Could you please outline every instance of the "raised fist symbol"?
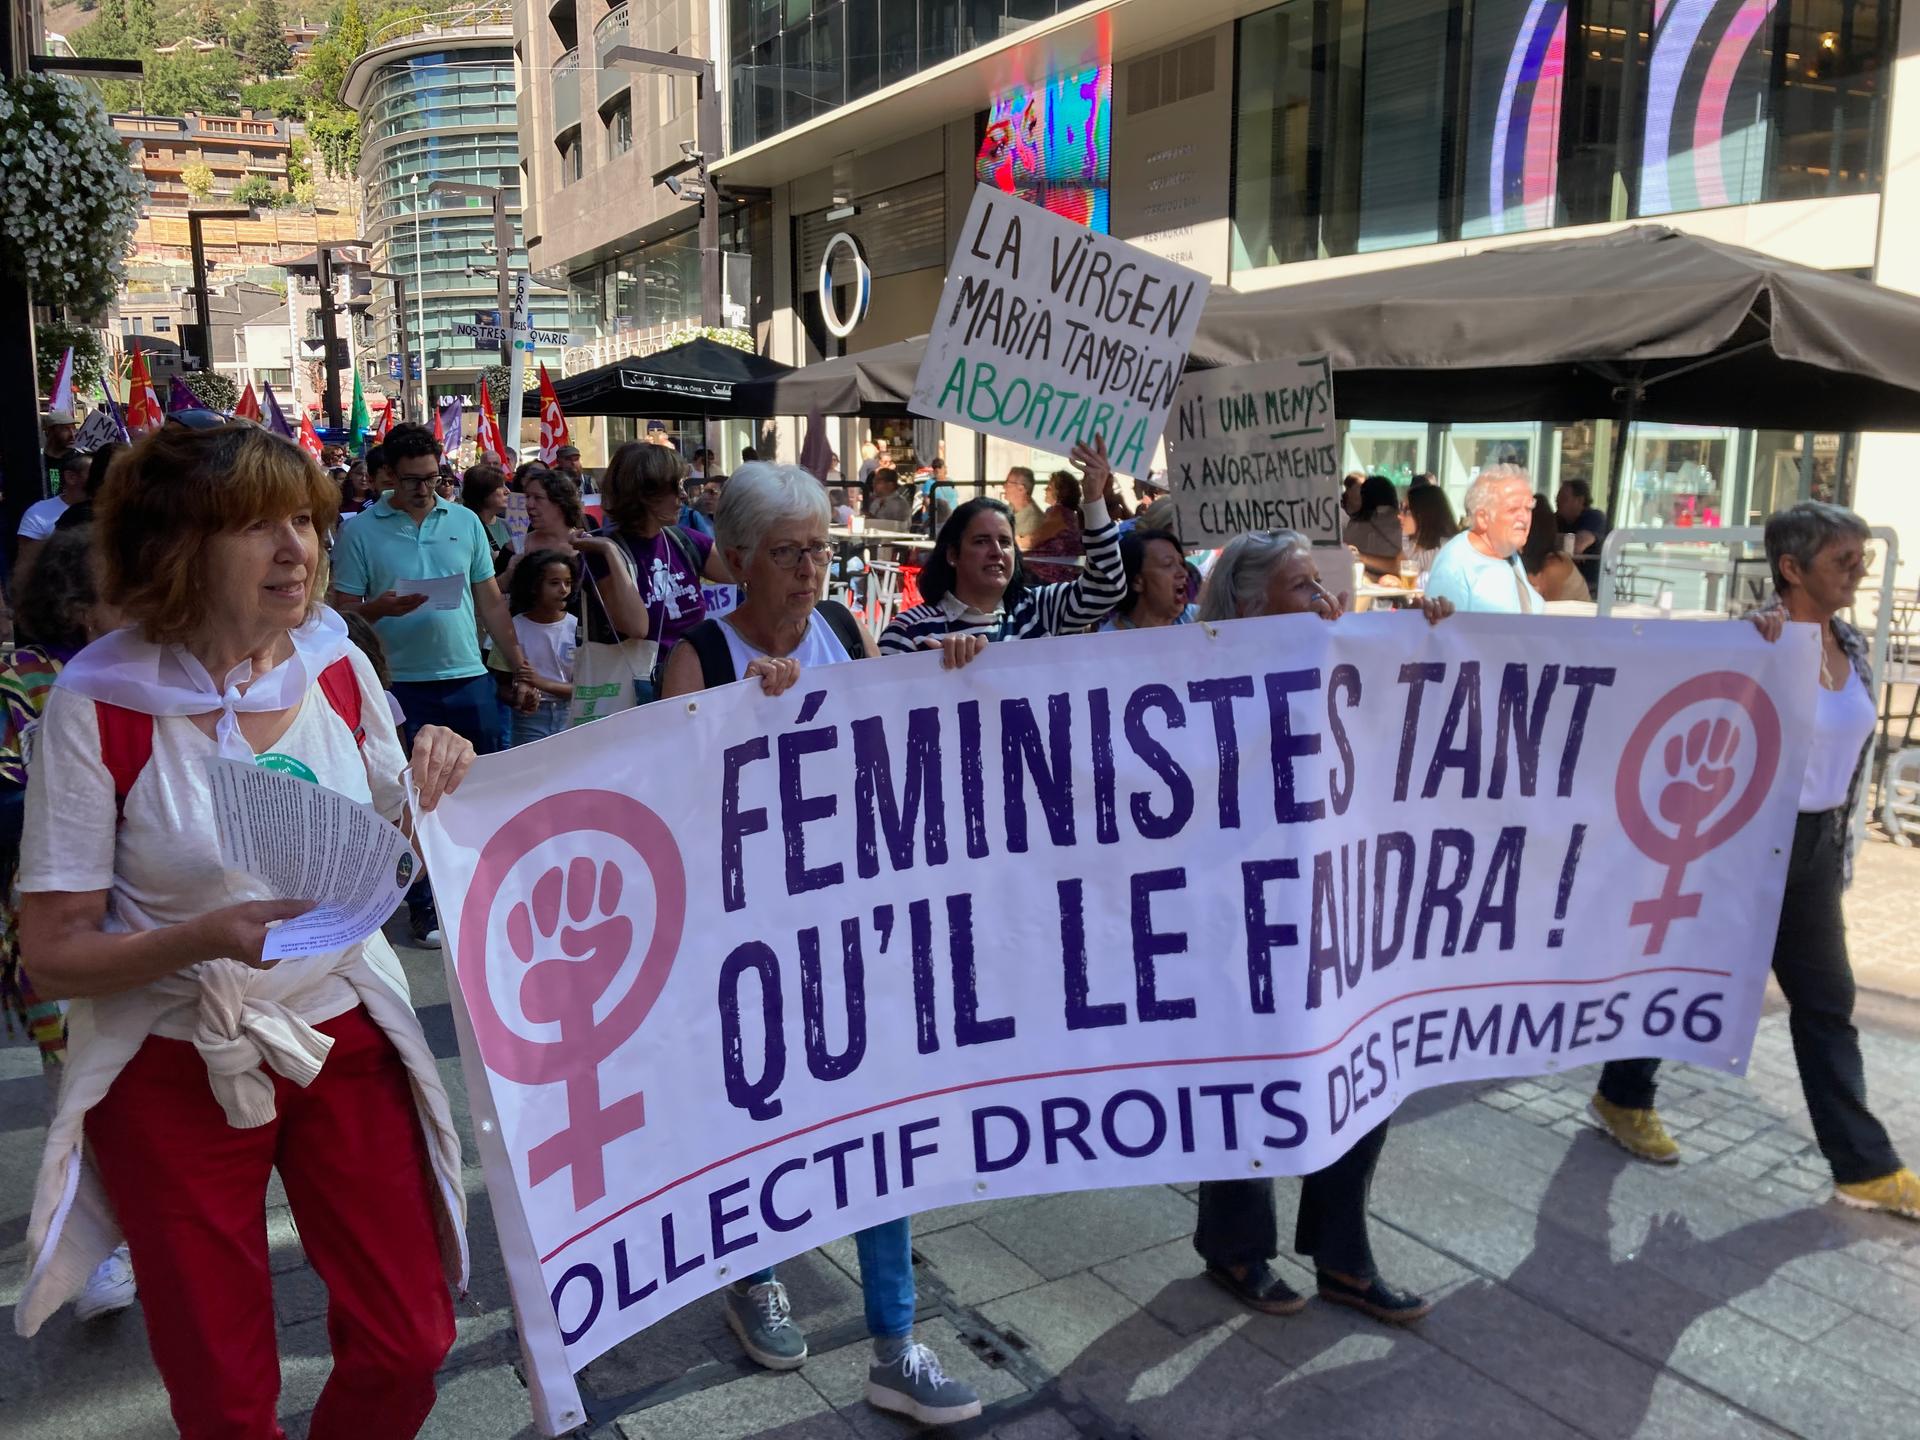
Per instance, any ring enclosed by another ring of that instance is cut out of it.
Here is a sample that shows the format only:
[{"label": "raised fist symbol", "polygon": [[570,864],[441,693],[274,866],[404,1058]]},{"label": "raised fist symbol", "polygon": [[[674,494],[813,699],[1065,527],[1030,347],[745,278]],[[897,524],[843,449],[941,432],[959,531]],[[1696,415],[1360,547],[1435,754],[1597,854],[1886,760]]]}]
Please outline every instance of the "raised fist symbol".
[{"label": "raised fist symbol", "polygon": [[612,983],[633,946],[633,923],[618,912],[624,882],[620,869],[610,861],[598,867],[590,859],[576,858],[563,870],[557,866],[546,871],[533,886],[530,900],[515,904],[507,919],[507,937],[513,953],[526,967],[520,985],[521,1010],[530,1021],[560,1024],[564,1041],[582,1041],[593,1026],[593,1009]]},{"label": "raised fist symbol", "polygon": [[1696,833],[1734,786],[1735,774],[1732,763],[1742,738],[1740,730],[1724,718],[1696,721],[1684,735],[1670,736],[1664,750],[1665,771],[1672,779],[1661,789],[1658,804],[1660,814],[1682,834]]}]

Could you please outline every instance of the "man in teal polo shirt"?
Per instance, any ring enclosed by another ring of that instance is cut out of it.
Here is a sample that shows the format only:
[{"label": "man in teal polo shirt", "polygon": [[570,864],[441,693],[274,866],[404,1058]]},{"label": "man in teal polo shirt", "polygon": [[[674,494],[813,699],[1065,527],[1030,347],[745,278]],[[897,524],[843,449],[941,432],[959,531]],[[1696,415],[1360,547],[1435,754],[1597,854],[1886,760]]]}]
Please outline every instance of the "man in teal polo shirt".
[{"label": "man in teal polo shirt", "polygon": [[[477,513],[437,496],[441,446],[424,426],[408,423],[394,426],[382,446],[393,489],[342,527],[332,558],[334,608],[344,613],[355,611],[374,623],[386,650],[393,692],[404,713],[408,738],[423,725],[441,724],[470,740],[479,754],[503,749],[500,703],[479,647],[476,614],[514,673],[523,660],[506,604],[495,583],[491,542]],[[464,576],[456,607],[428,608],[425,595],[398,593],[406,581],[439,579]],[[429,895],[409,896],[415,941],[433,943],[439,934]]]}]

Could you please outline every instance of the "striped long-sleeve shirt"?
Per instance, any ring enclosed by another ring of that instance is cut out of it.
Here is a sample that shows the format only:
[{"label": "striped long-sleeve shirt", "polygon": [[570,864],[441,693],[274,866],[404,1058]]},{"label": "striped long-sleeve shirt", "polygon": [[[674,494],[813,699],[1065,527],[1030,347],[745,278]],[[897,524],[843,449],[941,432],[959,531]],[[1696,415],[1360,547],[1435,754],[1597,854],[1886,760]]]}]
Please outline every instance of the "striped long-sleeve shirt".
[{"label": "striped long-sleeve shirt", "polygon": [[1029,587],[1009,606],[990,615],[970,610],[950,593],[942,602],[923,603],[900,612],[879,636],[878,647],[882,654],[902,654],[919,650],[923,641],[949,635],[983,635],[992,640],[1035,638],[1082,629],[1094,625],[1112,611],[1126,592],[1126,578],[1121,558],[1118,529],[1102,501],[1083,509],[1084,570],[1072,581]]}]

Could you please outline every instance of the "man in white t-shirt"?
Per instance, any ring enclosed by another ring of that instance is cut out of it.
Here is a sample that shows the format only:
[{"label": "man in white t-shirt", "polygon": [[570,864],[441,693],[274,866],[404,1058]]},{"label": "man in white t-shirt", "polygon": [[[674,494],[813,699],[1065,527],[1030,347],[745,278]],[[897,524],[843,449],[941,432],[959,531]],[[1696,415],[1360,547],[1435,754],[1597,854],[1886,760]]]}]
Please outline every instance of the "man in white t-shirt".
[{"label": "man in white t-shirt", "polygon": [[1441,547],[1433,563],[1425,589],[1426,596],[1448,599],[1459,612],[1523,614],[1540,612],[1542,602],[1528,581],[1518,555],[1530,532],[1533,506],[1532,484],[1527,471],[1519,465],[1499,464],[1482,469],[1468,489],[1463,505],[1467,528]]},{"label": "man in white t-shirt", "polygon": [[12,584],[16,595],[24,584],[40,549],[68,509],[87,500],[92,460],[91,455],[76,450],[67,452],[60,463],[58,492],[53,496],[30,505],[23,514],[18,529],[18,542]]}]

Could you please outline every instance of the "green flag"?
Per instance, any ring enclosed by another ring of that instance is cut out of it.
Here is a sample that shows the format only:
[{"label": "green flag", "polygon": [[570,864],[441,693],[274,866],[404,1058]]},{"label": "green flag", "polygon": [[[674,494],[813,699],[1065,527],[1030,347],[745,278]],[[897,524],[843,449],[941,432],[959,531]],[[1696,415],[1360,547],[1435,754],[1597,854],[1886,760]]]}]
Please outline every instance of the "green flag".
[{"label": "green flag", "polygon": [[350,436],[350,446],[353,452],[358,454],[363,452],[366,436],[371,427],[371,415],[364,395],[360,374],[355,370],[351,410],[348,425]]}]

